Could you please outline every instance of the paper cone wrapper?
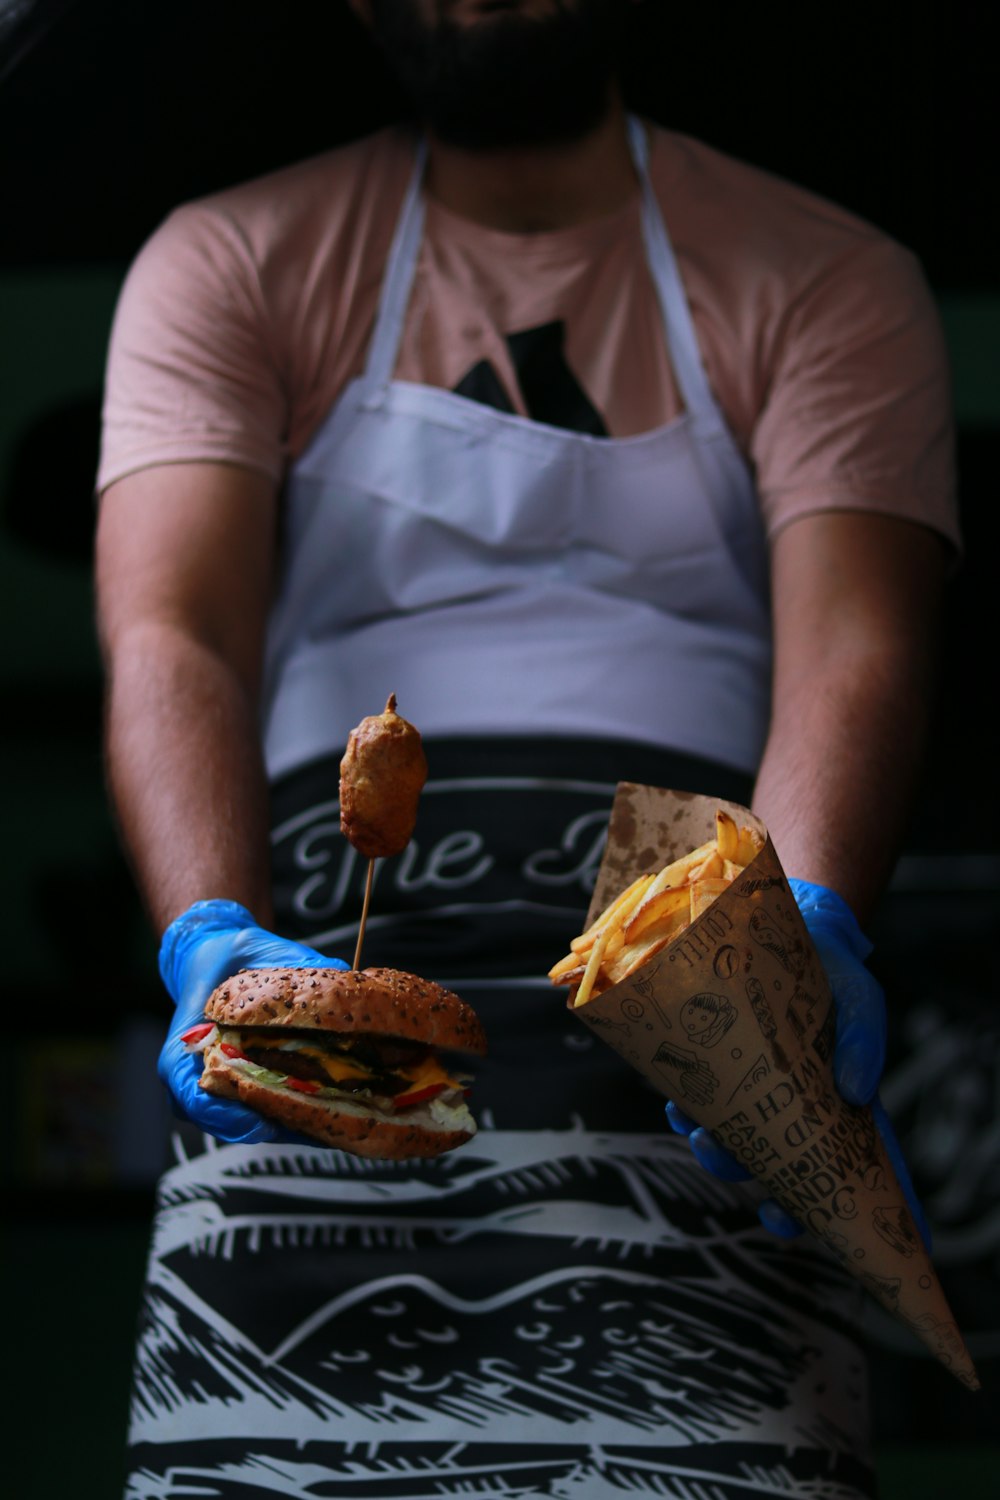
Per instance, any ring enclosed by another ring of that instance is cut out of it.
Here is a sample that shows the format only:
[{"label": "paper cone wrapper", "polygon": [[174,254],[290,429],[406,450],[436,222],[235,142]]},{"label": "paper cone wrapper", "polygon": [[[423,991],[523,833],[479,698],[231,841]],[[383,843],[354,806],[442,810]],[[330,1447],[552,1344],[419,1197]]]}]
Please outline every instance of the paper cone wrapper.
[{"label": "paper cone wrapper", "polygon": [[831,1072],[836,1016],[828,983],[765,827],[746,808],[716,799],[622,782],[617,791],[588,923],[639,875],[657,869],[715,836],[715,810],[720,807],[766,839],[762,851],[700,917],[634,974],[572,1012],[696,1121],[760,1180],[785,1209],[862,1281],[884,1307],[905,1323],[962,1382],[975,1390],[979,1381],[869,1110],[848,1105],[837,1093]]}]

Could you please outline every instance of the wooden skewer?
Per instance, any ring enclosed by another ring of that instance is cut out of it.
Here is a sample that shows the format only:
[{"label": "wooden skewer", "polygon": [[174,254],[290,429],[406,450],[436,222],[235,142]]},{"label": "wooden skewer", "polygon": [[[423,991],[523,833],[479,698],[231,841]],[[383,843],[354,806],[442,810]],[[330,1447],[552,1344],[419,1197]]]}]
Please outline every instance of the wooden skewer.
[{"label": "wooden skewer", "polygon": [[372,857],[368,863],[367,875],[358,935],[352,968],[357,971],[360,967],[360,960],[373,883],[376,860]]}]

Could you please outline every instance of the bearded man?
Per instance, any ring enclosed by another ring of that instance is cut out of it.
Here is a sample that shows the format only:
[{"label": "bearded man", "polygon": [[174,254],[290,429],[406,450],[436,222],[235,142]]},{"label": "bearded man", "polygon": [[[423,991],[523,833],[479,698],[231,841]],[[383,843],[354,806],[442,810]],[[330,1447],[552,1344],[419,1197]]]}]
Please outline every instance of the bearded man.
[{"label": "bearded man", "polygon": [[[128,1495],[417,1495],[870,1495],[863,1360],[851,1328],[860,1295],[823,1250],[773,1235],[793,1228],[745,1187],[704,1172],[651,1093],[567,1017],[541,977],[581,924],[616,782],[630,780],[750,801],[770,830],[807,919],[827,922],[825,960],[840,999],[837,1084],[850,1099],[871,1098],[880,1072],[881,996],[865,971],[861,929],[887,877],[901,831],[927,711],[940,589],[956,537],[944,352],[926,287],[911,255],[834,205],[627,113],[618,87],[625,0],[352,0],[412,96],[418,129],[394,128],[178,210],[142,250],[122,294],[109,357],[98,548],[99,616],[109,672],[108,762],[120,823],[161,943],[161,973],[177,1008],[159,1070],[185,1117],[161,1192],[136,1369]],[[482,1128],[472,1144],[438,1162],[377,1164],[283,1138],[243,1105],[203,1095],[181,1039],[215,984],[245,965],[330,963],[354,950],[365,875],[337,830],[338,763],[349,730],[392,693],[423,732],[431,771],[412,846],[381,869],[364,958],[439,978],[476,1004],[492,1045],[472,1098]]]}]

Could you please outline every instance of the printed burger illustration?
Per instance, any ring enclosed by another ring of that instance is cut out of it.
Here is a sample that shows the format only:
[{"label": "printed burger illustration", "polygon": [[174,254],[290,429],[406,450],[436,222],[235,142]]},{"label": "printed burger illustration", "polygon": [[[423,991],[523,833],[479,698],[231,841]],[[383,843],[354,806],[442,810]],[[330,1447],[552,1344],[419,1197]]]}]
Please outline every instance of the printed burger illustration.
[{"label": "printed burger illustration", "polygon": [[360,969],[360,958],[376,860],[402,852],[412,836],[427,766],[418,730],[397,713],[394,693],[382,714],[366,718],[352,731],[340,768],[341,827],[346,837],[369,861],[353,968],[264,968],[244,970],[222,983],[206,1001],[205,1020],[184,1036],[188,1047],[204,1055],[199,1087],[213,1094],[237,1099],[289,1129],[357,1155],[389,1159],[436,1156],[468,1141],[477,1129],[466,1102],[469,1060],[487,1052],[484,1031],[472,1007],[437,983],[391,968]]},{"label": "printed burger illustration", "polygon": [[679,791],[620,783],[586,929],[549,973],[554,984],[570,986],[569,1008],[665,1096],[674,1099],[757,1177],[784,1208],[830,1251],[970,1389],[980,1387],[975,1371],[869,1109],[848,1105],[836,1091],[831,1070],[836,1018],[828,983],[765,826],[744,807]]}]

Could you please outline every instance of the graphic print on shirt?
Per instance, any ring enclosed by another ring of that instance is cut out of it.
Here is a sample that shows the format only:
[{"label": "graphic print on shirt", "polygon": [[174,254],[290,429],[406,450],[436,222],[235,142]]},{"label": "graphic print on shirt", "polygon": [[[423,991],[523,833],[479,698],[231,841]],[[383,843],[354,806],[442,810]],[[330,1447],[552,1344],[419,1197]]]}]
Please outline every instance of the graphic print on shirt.
[{"label": "graphic print on shirt", "polygon": [[[550,426],[603,438],[610,436],[605,420],[587,395],[568,363],[564,351],[565,321],[557,320],[507,335],[506,340],[520,392],[531,420]],[[453,388],[454,393],[512,415],[515,407],[499,376],[488,360],[479,360]]]}]

